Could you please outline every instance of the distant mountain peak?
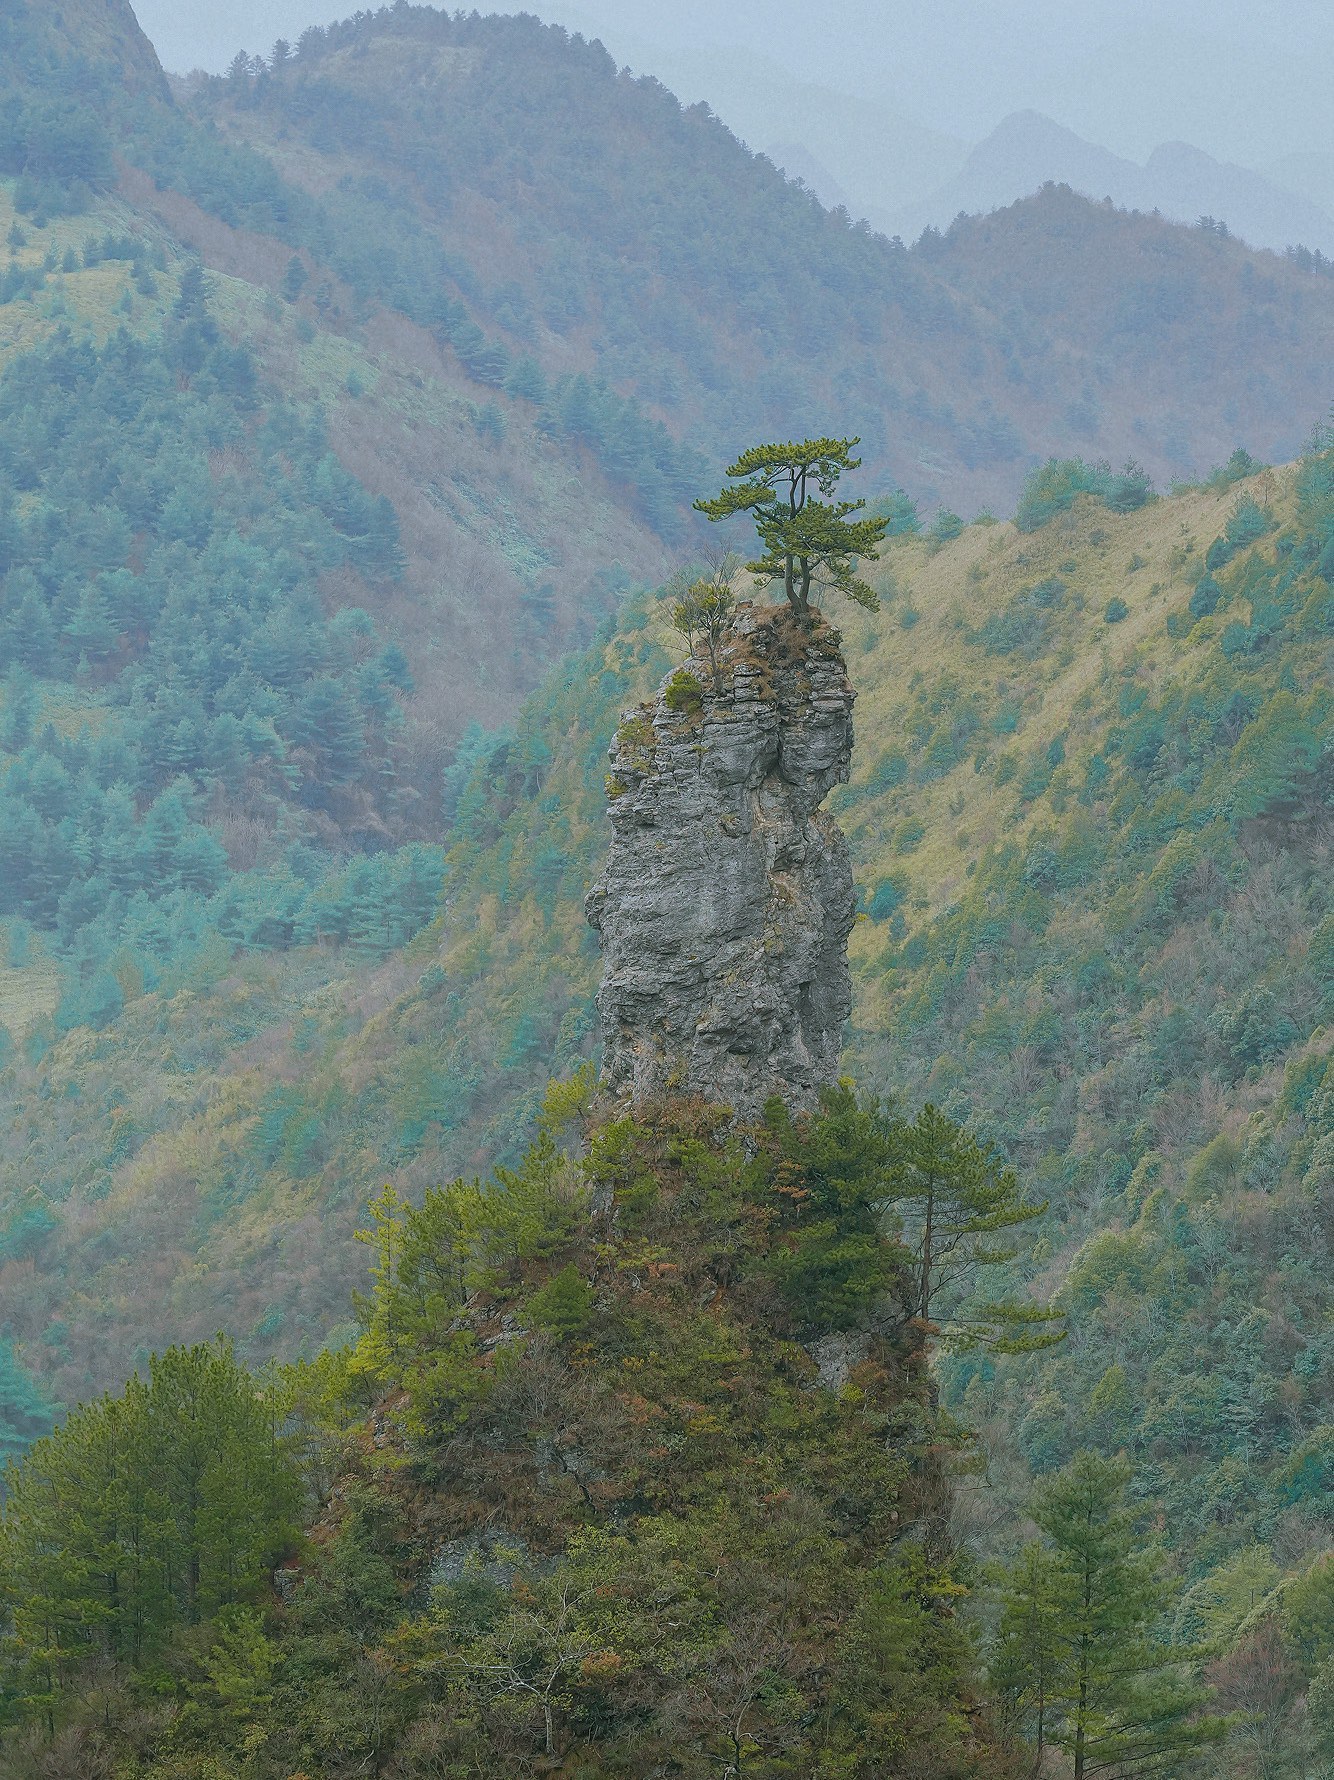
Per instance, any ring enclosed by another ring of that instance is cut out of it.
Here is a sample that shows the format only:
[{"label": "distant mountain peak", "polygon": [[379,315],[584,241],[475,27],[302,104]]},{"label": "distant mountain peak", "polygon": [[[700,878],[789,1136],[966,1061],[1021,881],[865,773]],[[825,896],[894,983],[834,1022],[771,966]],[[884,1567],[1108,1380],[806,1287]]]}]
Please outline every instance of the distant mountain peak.
[{"label": "distant mountain peak", "polygon": [[1334,217],[1306,198],[1249,169],[1221,161],[1186,141],[1170,141],[1155,148],[1144,167],[1084,138],[1047,115],[1031,109],[1009,114],[970,154],[961,172],[927,199],[889,219],[892,230],[911,240],[927,226],[944,227],[960,213],[977,214],[1001,209],[1049,183],[1063,184],[1095,200],[1109,197],[1122,208],[1159,213],[1175,222],[1193,223],[1206,214],[1226,222],[1230,231],[1253,246],[1278,250],[1300,244],[1334,254]]},{"label": "distant mountain peak", "polygon": [[786,141],[772,145],[765,151],[768,157],[789,179],[799,179],[828,209],[849,208],[849,202],[846,194],[832,173],[809,148],[800,142]]},{"label": "distant mountain peak", "polygon": [[1077,142],[1087,146],[1077,133],[1045,114],[1030,108],[1026,108],[1007,114],[974,153],[981,152],[988,145],[1011,138],[1027,140]]}]

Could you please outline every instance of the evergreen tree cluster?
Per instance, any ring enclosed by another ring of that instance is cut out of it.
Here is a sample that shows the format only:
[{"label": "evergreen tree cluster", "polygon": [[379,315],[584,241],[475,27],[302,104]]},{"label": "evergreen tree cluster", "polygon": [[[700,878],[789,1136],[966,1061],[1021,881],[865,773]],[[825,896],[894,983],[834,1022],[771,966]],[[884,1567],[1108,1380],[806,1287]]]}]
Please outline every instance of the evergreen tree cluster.
[{"label": "evergreen tree cluster", "polygon": [[[1011,1182],[981,1184],[967,1135],[929,1108],[908,1122],[840,1087],[814,1116],[793,1117],[775,1100],[743,1141],[704,1103],[663,1104],[651,1119],[590,1113],[595,1082],[587,1069],[547,1089],[539,1137],[512,1169],[430,1190],[414,1206],[386,1187],[369,1206],[370,1279],[354,1344],[256,1379],[223,1343],[169,1351],[118,1396],[83,1407],[10,1471],[0,1524],[0,1757],[20,1780],[62,1765],[123,1780],[377,1772],[402,1780],[567,1771],[600,1780],[652,1771],[885,1780],[1004,1780],[1034,1771],[1186,1778],[1243,1718],[1222,1719],[1200,1670],[1207,1653],[1181,1629],[1180,1593],[1128,1492],[1129,1464],[1083,1451],[1028,1504],[1040,1534],[1006,1566],[983,1569],[950,1529],[950,1476],[973,1436],[935,1406],[919,1284],[934,1249],[959,1259],[962,1223],[976,1236],[969,1293],[1002,1261],[985,1239],[1020,1213]],[[1316,1566],[1265,1623],[1273,1650],[1313,1699],[1314,1749],[1334,1726],[1321,1693],[1330,1581]],[[933,1204],[913,1195],[926,1147],[935,1158]]]},{"label": "evergreen tree cluster", "polygon": [[44,216],[85,209],[95,191],[109,184],[112,173],[112,138],[100,114],[114,85],[107,67],[71,45],[58,47],[34,30],[26,8],[12,9],[0,22],[0,173],[18,176],[17,199],[19,209]]},{"label": "evergreen tree cluster", "polygon": [[0,1604],[6,1662],[0,1709],[44,1716],[51,1733],[67,1691],[100,1668],[141,1670],[161,1653],[173,1633],[258,1597],[267,1575],[297,1531],[300,1496],[297,1472],[281,1429],[288,1408],[273,1383],[264,1386],[236,1363],[226,1342],[167,1351],[119,1395],[85,1405],[31,1449],[20,1468],[9,1473],[0,1526]]},{"label": "evergreen tree cluster", "polygon": [[1092,495],[1111,512],[1123,514],[1137,510],[1155,497],[1151,479],[1143,467],[1129,460],[1118,473],[1106,462],[1090,464],[1078,457],[1066,459],[1050,459],[1027,476],[1016,512],[1016,524],[1021,531],[1034,531],[1069,509],[1080,495]]}]

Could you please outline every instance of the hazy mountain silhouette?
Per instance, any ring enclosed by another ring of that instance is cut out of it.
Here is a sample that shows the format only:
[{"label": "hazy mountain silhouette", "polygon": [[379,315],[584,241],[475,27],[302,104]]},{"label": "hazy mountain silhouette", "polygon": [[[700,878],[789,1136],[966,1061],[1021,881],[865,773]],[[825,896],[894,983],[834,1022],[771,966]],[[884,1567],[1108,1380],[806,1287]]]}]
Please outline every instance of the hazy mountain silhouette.
[{"label": "hazy mountain silhouette", "polygon": [[1182,141],[1158,146],[1143,166],[1086,140],[1040,113],[1027,111],[1010,116],[970,154],[961,171],[926,199],[874,220],[889,231],[914,240],[926,226],[945,227],[960,213],[977,214],[1001,208],[1054,180],[1097,200],[1109,196],[1120,208],[1160,212],[1172,221],[1194,222],[1203,216],[1214,217],[1251,245],[1279,250],[1296,243],[1334,254],[1334,217],[1301,192],[1243,167],[1221,161]]}]

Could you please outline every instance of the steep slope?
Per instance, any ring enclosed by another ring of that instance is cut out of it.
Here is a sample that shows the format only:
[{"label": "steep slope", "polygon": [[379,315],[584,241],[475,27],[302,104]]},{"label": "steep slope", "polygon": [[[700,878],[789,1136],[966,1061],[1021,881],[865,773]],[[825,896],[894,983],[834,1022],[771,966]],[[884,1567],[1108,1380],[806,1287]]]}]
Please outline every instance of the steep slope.
[{"label": "steep slope", "polygon": [[[1218,1134],[1273,1175],[1266,1219],[1300,1203],[1316,1127],[1297,1143],[1315,1088],[1285,1089],[1283,1069],[1315,1070],[1328,967],[1327,794],[1328,455],[1297,469],[1183,494],[1118,517],[1085,495],[1036,532],[976,525],[947,547],[901,540],[886,561],[884,615],[843,627],[859,704],[855,777],[835,802],[852,844],[864,916],[853,937],[855,1004],[849,1060],[870,1085],[938,1099],[976,1117],[1051,1194],[1062,1219],[1050,1283],[1065,1279],[1075,1249],[1107,1225],[1135,1217],[1151,1188],[1177,1192]],[[0,1279],[23,1352],[67,1393],[113,1377],[137,1344],[229,1325],[261,1352],[318,1341],[355,1263],[347,1236],[361,1202],[387,1174],[406,1192],[511,1149],[547,1073],[567,1070],[593,1048],[597,951],[580,906],[603,854],[604,750],[621,708],[650,690],[673,659],[656,616],[634,601],[616,634],[550,683],[459,789],[445,905],[436,925],[369,975],[314,952],[249,962],[233,976],[131,1003],[113,1028],[13,1058],[6,1169],[13,1258]],[[1209,1213],[1223,1253],[1258,1212],[1244,1163],[1223,1174]],[[1277,1441],[1273,1466],[1320,1414],[1328,1375],[1308,1357],[1300,1414]],[[55,1321],[60,1343],[43,1351],[38,1333]]]},{"label": "steep slope", "polygon": [[[316,330],[305,316],[240,278],[207,279],[169,236],[107,197],[70,217],[19,211],[20,183],[0,182],[0,219],[11,248],[0,301],[0,395],[7,435],[0,461],[0,626],[8,675],[1,752],[6,830],[0,911],[30,925],[39,956],[63,969],[75,1000],[113,958],[150,982],[179,965],[209,930],[244,942],[253,915],[278,945],[291,939],[290,913],[333,863],[361,857],[375,877],[395,848],[439,840],[445,821],[441,772],[469,722],[501,720],[562,633],[586,634],[629,577],[621,559],[661,561],[660,547],[603,491],[571,489],[537,435],[507,444],[499,407],[490,418],[430,376],[435,354],[411,340],[375,353]],[[142,891],[153,902],[184,895],[164,930],[130,919],[123,904]],[[150,835],[164,819],[181,845],[179,874]],[[251,906],[237,925],[212,898],[236,894]]]},{"label": "steep slope", "polygon": [[37,0],[10,0],[0,27],[0,83],[13,90],[80,95],[86,99],[118,93],[159,100],[167,99],[167,83],[153,47],[141,29],[128,0],[59,0],[59,4],[44,4]]}]

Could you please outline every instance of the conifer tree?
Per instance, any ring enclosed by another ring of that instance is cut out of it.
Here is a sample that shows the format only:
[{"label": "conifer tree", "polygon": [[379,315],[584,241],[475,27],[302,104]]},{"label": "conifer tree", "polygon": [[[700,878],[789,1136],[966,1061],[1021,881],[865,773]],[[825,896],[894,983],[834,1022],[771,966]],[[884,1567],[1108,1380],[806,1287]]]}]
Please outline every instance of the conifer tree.
[{"label": "conifer tree", "polygon": [[1044,1754],[1050,1740],[1052,1715],[1065,1670],[1060,1608],[1055,1559],[1039,1541],[1029,1541],[1005,1580],[995,1646],[990,1663],[990,1678],[1010,1720],[1028,1731],[1035,1748],[1037,1772],[1042,1770]]},{"label": "conifer tree", "polygon": [[937,1320],[942,1299],[952,1307],[944,1331],[956,1345],[984,1343],[1000,1351],[1025,1351],[1050,1346],[1063,1339],[1058,1314],[1009,1300],[976,1305],[966,1303],[981,1269],[1013,1259],[1016,1247],[1004,1241],[1004,1233],[1041,1216],[1047,1205],[1024,1201],[1015,1175],[994,1152],[928,1103],[913,1122],[897,1122],[886,1196],[903,1220],[905,1239],[912,1255],[910,1312],[928,1326]]},{"label": "conifer tree", "polygon": [[9,1685],[28,1708],[53,1722],[60,1695],[90,1659],[138,1665],[155,1652],[175,1625],[192,1624],[250,1596],[293,1532],[297,1495],[295,1471],[276,1431],[273,1397],[237,1364],[227,1343],[172,1349],[152,1360],[148,1379],[133,1378],[122,1395],[82,1406],[10,1471],[0,1526],[0,1625],[7,1629],[2,1652]]},{"label": "conifer tree", "polygon": [[1039,1491],[1033,1513],[1046,1538],[1044,1547],[1026,1547],[1007,1579],[994,1662],[995,1677],[1041,1743],[1050,1742],[1067,1752],[1075,1780],[1113,1773],[1120,1780],[1185,1774],[1191,1757],[1220,1734],[1221,1722],[1203,1712],[1208,1696],[1186,1672],[1191,1653],[1173,1649],[1154,1635],[1167,1596],[1153,1559],[1124,1500],[1130,1472],[1124,1458],[1107,1459],[1085,1450]]},{"label": "conifer tree", "polygon": [[851,455],[860,439],[824,438],[754,447],[742,454],[725,472],[737,485],[724,488],[716,498],[695,500],[694,507],[715,522],[741,512],[752,512],[764,553],[746,566],[765,583],[781,582],[788,604],[800,615],[809,611],[812,590],[826,585],[870,610],[878,610],[879,599],[869,585],[855,576],[854,564],[860,556],[874,561],[890,523],[887,517],[850,518],[867,504],[863,501],[830,500],[843,473],[858,468],[862,460]]}]

